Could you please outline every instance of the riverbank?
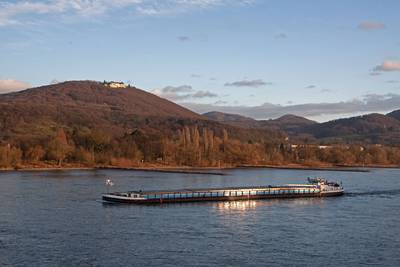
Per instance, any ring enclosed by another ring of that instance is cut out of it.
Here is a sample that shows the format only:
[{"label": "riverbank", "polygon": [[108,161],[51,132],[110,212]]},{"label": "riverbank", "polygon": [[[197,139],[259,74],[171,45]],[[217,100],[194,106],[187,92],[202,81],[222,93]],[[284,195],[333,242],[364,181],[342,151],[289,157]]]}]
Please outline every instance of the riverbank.
[{"label": "riverbank", "polygon": [[[367,172],[371,171],[369,169],[375,167],[363,167],[341,166],[325,166],[315,167],[311,166],[293,165],[276,166],[274,165],[246,165],[242,166],[238,166],[237,168],[260,168],[277,169],[298,170],[307,170],[328,171],[335,171],[356,172]],[[391,168],[389,167],[384,167],[387,168]]]},{"label": "riverbank", "polygon": [[227,175],[226,171],[232,169],[249,169],[256,168],[277,169],[300,170],[309,170],[332,171],[359,172],[369,172],[371,168],[400,168],[400,166],[394,165],[369,165],[365,166],[349,165],[323,165],[313,166],[296,164],[274,165],[244,165],[216,167],[201,167],[179,166],[149,165],[128,167],[102,165],[100,166],[88,166],[76,164],[67,164],[60,166],[52,164],[40,164],[36,165],[29,165],[19,166],[15,168],[0,168],[0,171],[52,171],[75,170],[92,170],[99,169],[145,171],[152,172],[177,173],[196,174],[219,175]]}]

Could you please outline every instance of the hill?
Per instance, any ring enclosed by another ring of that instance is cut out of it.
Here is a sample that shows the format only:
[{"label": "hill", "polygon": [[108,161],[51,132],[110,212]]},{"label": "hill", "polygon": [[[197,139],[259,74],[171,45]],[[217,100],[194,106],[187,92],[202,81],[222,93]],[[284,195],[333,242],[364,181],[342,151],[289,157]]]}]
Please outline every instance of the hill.
[{"label": "hill", "polygon": [[309,125],[297,129],[295,133],[307,133],[322,141],[338,143],[342,142],[351,143],[366,143],[393,144],[395,143],[400,144],[400,121],[399,121],[392,117],[375,113],[366,115],[342,119],[335,120],[323,123]]},{"label": "hill", "polygon": [[251,118],[236,114],[231,114],[220,112],[219,112],[214,111],[202,114],[202,116],[209,118],[208,119],[228,124],[239,127],[250,128],[255,127],[259,127],[259,121],[256,120]]},{"label": "hill", "polygon": [[316,124],[316,122],[305,118],[303,117],[290,114],[288,114],[271,121],[272,121],[275,123],[284,127],[292,128],[299,127]]},{"label": "hill", "polygon": [[400,121],[400,110],[396,110],[391,112],[387,114],[386,115],[386,116],[396,119]]},{"label": "hill", "polygon": [[[72,81],[63,83],[33,88],[19,92],[0,95],[0,167],[50,166],[68,164],[78,164],[78,166],[112,166],[125,167],[140,166],[205,166],[209,167],[250,165],[311,164],[398,164],[400,160],[400,151],[393,144],[400,144],[400,121],[388,115],[373,114],[323,123],[317,123],[298,116],[288,115],[272,120],[257,121],[243,116],[215,112],[199,115],[176,104],[134,87],[120,88],[112,88],[99,82],[89,81]],[[333,149],[321,150],[313,144],[322,142],[336,144]],[[343,146],[342,143],[359,143],[366,147],[361,151],[359,146]],[[376,147],[375,143],[389,144],[390,146]],[[309,145],[292,146],[303,142]]]},{"label": "hill", "polygon": [[[41,137],[51,134],[52,128],[59,126],[65,126],[69,128],[83,127],[100,129],[110,135],[120,135],[139,126],[146,125],[150,127],[154,123],[171,119],[203,120],[201,116],[187,109],[142,90],[133,87],[125,88],[112,88],[105,86],[101,83],[92,81],[72,81],[34,88],[14,93],[0,95],[0,140],[12,138],[24,138],[29,135]],[[145,118],[155,118],[152,122],[146,123]]]},{"label": "hill", "polygon": [[115,110],[122,111],[127,114],[143,116],[159,116],[181,118],[191,118],[200,119],[201,116],[191,111],[176,104],[147,92],[134,87],[120,88],[111,88],[106,86],[101,83],[92,81],[71,81],[52,85],[45,86],[29,89],[19,92],[0,95],[0,103],[4,106],[11,101],[15,105],[23,105],[27,107],[36,106],[48,107],[61,106],[68,108],[98,109],[111,111]]},{"label": "hill", "polygon": [[293,132],[297,128],[306,126],[316,124],[316,122],[302,117],[290,114],[285,115],[276,119],[264,120],[257,120],[239,115],[235,114],[231,114],[219,112],[214,112],[203,113],[203,116],[213,120],[231,125],[244,128],[254,128],[271,129],[280,131],[284,131],[289,133]]},{"label": "hill", "polygon": [[400,144],[400,110],[396,110],[386,115],[380,114],[369,114],[367,115],[335,120],[323,123],[319,123],[296,115],[288,114],[276,119],[264,120],[256,120],[239,115],[216,112],[210,112],[202,115],[208,118],[219,122],[244,128],[261,129],[266,129],[284,132],[290,136],[291,142],[298,143],[306,142],[309,143],[347,143],[370,144]]},{"label": "hill", "polygon": [[[249,130],[219,123],[202,116],[169,101],[134,87],[122,88],[111,88],[99,82],[89,81],[71,81],[62,83],[34,88],[19,92],[0,95],[0,161],[11,161],[8,150],[10,145],[16,149],[22,159],[29,161],[52,160],[64,158],[70,161],[110,164],[115,159],[126,158],[137,163],[139,161],[152,162],[161,159],[164,164],[168,164],[213,165],[218,163],[220,150],[226,151],[227,142],[234,142],[238,146],[256,147],[257,143],[276,142],[285,138],[283,133],[266,129]],[[252,150],[231,150],[230,158],[242,156],[240,161],[244,161]],[[2,144],[4,149],[3,160],[1,153]]]},{"label": "hill", "polygon": [[260,126],[264,128],[269,128],[278,129],[286,132],[289,134],[293,135],[296,131],[299,128],[311,125],[317,124],[316,122],[302,117],[290,114],[288,114],[283,116],[276,119],[272,119],[268,120],[260,121]]}]

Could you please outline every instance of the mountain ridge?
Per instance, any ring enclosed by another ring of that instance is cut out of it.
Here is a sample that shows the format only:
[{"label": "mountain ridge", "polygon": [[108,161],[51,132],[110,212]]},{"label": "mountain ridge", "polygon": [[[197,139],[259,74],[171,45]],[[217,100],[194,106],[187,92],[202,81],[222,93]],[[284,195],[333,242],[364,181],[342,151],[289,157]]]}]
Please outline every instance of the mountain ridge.
[{"label": "mountain ridge", "polygon": [[383,143],[388,144],[392,142],[400,144],[400,110],[396,110],[386,114],[373,113],[347,118],[341,118],[321,123],[313,121],[303,117],[291,114],[287,114],[275,119],[263,120],[257,120],[236,114],[234,115],[218,112],[209,112],[202,115],[206,117],[224,123],[234,125],[239,127],[266,128],[284,131],[295,140],[298,142],[305,138],[309,141],[318,142],[349,143],[353,142],[360,143]]}]

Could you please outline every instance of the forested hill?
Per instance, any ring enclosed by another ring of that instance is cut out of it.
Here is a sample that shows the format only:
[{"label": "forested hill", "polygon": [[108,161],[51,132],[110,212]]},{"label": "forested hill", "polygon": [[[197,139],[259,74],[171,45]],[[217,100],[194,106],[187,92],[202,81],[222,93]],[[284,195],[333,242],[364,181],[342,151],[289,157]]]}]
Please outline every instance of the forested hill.
[{"label": "forested hill", "polygon": [[293,115],[285,115],[277,119],[263,120],[256,120],[238,115],[228,114],[217,112],[211,112],[203,114],[204,117],[226,124],[245,128],[272,129],[283,131],[291,137],[292,142],[301,143],[312,143],[316,144],[320,143],[329,144],[375,144],[400,145],[400,109],[384,115],[375,113],[366,115],[334,120],[322,123],[320,123],[301,117]]},{"label": "forested hill", "polygon": [[7,103],[20,106],[21,110],[17,110],[23,112],[35,109],[39,106],[44,109],[51,111],[51,109],[58,107],[70,108],[79,111],[79,107],[86,110],[119,111],[121,111],[126,114],[130,115],[145,116],[156,116],[180,118],[186,118],[201,119],[201,116],[181,106],[152,94],[134,87],[120,88],[111,88],[101,83],[93,81],[70,81],[57,84],[34,88],[14,93],[0,95],[0,103],[3,107],[7,106]]},{"label": "forested hill", "polygon": [[146,119],[155,118],[152,122],[159,121],[184,119],[193,120],[203,120],[201,116],[176,104],[139,89],[131,87],[125,88],[110,88],[98,82],[88,81],[73,81],[52,85],[44,86],[10,94],[0,95],[0,140],[9,139],[15,137],[19,137],[23,139],[40,138],[51,134],[53,130],[60,127],[69,130],[80,127],[99,130],[113,136],[119,136],[146,123]]},{"label": "forested hill", "polygon": [[[214,113],[199,115],[176,104],[134,87],[120,88],[112,88],[101,82],[87,81],[72,81],[63,83],[34,88],[19,92],[0,95],[0,168],[11,167],[70,165],[87,166],[115,166],[124,167],[157,165],[168,166],[222,166],[255,165],[306,164],[310,165],[329,164],[389,164],[400,165],[400,149],[395,145],[400,144],[400,122],[396,112],[386,115],[375,114],[323,123],[318,123],[290,114],[274,120],[258,121],[237,115]],[[331,145],[326,149],[318,148],[321,143]],[[384,146],[376,146],[377,142]]]},{"label": "forested hill", "polygon": [[366,115],[336,120],[323,123],[315,124],[303,127],[298,129],[298,133],[307,133],[318,139],[327,143],[348,143],[371,144],[377,144],[400,145],[400,121],[393,116],[374,113]]},{"label": "forested hill", "polygon": [[231,114],[220,112],[214,112],[216,111],[202,114],[203,116],[208,118],[212,120],[227,124],[245,128],[259,128],[281,130],[290,133],[299,128],[310,125],[317,124],[316,122],[302,117],[290,114],[285,115],[280,117],[276,119],[262,120],[257,120],[247,117],[236,114]]},{"label": "forested hill", "polygon": [[[62,83],[34,88],[19,92],[0,95],[0,167],[31,162],[72,162],[109,165],[124,164],[131,165],[140,162],[163,162],[161,164],[215,166],[222,161],[221,153],[225,153],[231,162],[246,163],[256,149],[264,149],[265,144],[280,143],[286,136],[279,131],[264,129],[252,130],[226,125],[213,121],[169,101],[134,87],[120,88],[111,88],[99,82],[89,81],[71,81]],[[228,142],[234,144],[228,154],[227,147]]]}]

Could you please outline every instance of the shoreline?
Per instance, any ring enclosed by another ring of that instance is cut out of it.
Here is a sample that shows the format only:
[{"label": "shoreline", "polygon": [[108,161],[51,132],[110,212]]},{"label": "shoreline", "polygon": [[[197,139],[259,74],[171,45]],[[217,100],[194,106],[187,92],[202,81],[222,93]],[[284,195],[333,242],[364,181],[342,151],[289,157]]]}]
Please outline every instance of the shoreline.
[{"label": "shoreline", "polygon": [[370,172],[370,168],[381,168],[383,169],[388,168],[399,169],[400,166],[386,165],[353,166],[342,166],[338,165],[328,166],[316,166],[294,165],[248,165],[228,166],[219,168],[217,167],[200,167],[178,166],[171,167],[159,166],[129,167],[107,166],[97,166],[91,167],[70,165],[72,166],[64,166],[60,167],[56,166],[43,166],[37,167],[31,166],[27,166],[16,168],[1,168],[0,172],[13,171],[57,171],[80,170],[115,170],[156,172],[169,173],[199,174],[224,176],[228,174],[223,171],[238,169],[271,169],[294,170],[328,171],[358,172]]},{"label": "shoreline", "polygon": [[[327,171],[348,172],[370,172],[369,168],[394,168],[392,167],[362,167],[348,166],[344,167],[340,166],[322,166],[316,167],[304,166],[298,165],[300,166],[293,166],[289,165],[283,166],[278,166],[270,165],[260,166],[258,165],[250,166],[244,165],[246,166],[239,166],[236,168],[242,169],[240,168],[247,169],[253,168],[255,169],[259,168],[272,169],[294,170],[302,170],[323,171]],[[400,167],[395,167],[398,168]]]}]

